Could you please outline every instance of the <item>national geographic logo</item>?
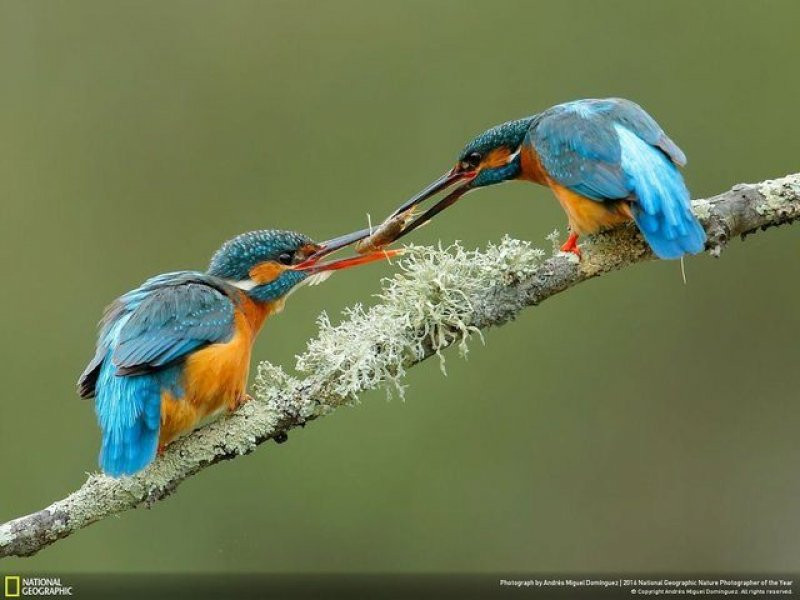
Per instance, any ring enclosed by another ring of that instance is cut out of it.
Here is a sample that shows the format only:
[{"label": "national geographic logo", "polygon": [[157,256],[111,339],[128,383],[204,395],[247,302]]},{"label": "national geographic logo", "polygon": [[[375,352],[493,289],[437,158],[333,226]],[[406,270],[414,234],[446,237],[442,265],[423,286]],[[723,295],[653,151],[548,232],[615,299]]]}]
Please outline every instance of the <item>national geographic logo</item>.
[{"label": "national geographic logo", "polygon": [[73,587],[62,584],[61,578],[37,577],[5,576],[4,583],[4,598],[11,598],[44,596],[73,596]]},{"label": "national geographic logo", "polygon": [[6,598],[16,598],[20,596],[20,576],[6,576],[4,583],[4,594]]}]

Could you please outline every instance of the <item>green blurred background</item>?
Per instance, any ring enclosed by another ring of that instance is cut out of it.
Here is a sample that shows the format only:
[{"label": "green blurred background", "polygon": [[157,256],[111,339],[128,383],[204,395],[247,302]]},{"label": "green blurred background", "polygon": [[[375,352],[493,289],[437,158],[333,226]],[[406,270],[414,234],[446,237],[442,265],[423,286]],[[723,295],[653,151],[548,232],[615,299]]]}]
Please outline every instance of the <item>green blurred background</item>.
[{"label": "green blurred background", "polygon": [[[797,2],[174,2],[1,2],[0,7],[0,211],[0,248],[4,276],[0,357],[5,398],[0,409],[0,521],[40,508],[80,485],[95,467],[99,439],[91,404],[75,396],[74,381],[93,351],[95,324],[105,304],[154,273],[204,266],[219,243],[238,232],[261,227],[296,228],[319,239],[364,225],[368,211],[376,219],[449,167],[463,143],[486,127],[571,99],[615,95],[635,99],[649,110],[688,154],[687,182],[698,197],[799,170]],[[165,502],[103,521],[27,560],[4,560],[3,570],[109,572],[374,572],[787,570],[800,568],[800,403],[797,396],[800,225],[734,242],[720,260],[700,256],[687,261],[688,286],[674,262],[644,265],[595,280],[549,301],[474,346],[467,363],[450,352],[446,379],[432,360],[409,373],[407,400],[387,402],[383,391],[291,435],[288,445],[265,444],[254,455],[204,471]],[[473,247],[509,234],[538,242],[566,220],[547,190],[514,183],[473,195],[413,238],[418,244],[459,239]],[[370,299],[392,267],[379,265],[334,277],[327,285],[294,295],[285,314],[267,324],[253,356],[292,367],[320,312]]]}]

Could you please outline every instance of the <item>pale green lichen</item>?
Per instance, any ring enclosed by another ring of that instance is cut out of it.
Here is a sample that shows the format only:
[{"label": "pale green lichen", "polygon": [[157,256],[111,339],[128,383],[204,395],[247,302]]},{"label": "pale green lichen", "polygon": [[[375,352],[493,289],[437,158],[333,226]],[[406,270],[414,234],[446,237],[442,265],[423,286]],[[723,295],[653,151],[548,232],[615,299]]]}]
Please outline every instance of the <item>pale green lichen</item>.
[{"label": "pale green lichen", "polygon": [[554,229],[551,233],[546,236],[546,239],[550,242],[552,246],[552,250],[553,254],[554,254],[560,251],[560,245],[561,247],[560,238],[560,232],[558,229]]},{"label": "pale green lichen", "polygon": [[257,398],[272,408],[275,415],[284,414],[293,414],[307,419],[312,413],[310,408],[298,400],[299,395],[294,393],[302,384],[299,380],[285,373],[282,368],[267,361],[262,361],[258,366],[257,373],[254,384],[254,393]]},{"label": "pale green lichen", "polygon": [[356,400],[361,392],[388,384],[387,391],[395,390],[403,396],[402,378],[408,366],[434,353],[438,354],[444,372],[443,348],[456,344],[462,356],[467,354],[467,343],[473,335],[482,336],[474,323],[474,302],[495,287],[508,285],[531,275],[542,262],[545,253],[527,242],[505,237],[500,244],[490,244],[484,251],[466,250],[458,243],[446,248],[409,246],[399,264],[399,272],[384,280],[378,303],[366,309],[361,303],[345,310],[342,322],[334,325],[326,313],[318,317],[319,335],[308,343],[306,351],[297,358],[296,369],[308,377],[299,382],[268,362],[261,363],[256,379],[255,393],[258,399],[281,411],[285,411],[287,399],[298,395],[285,392],[303,385],[314,385],[315,400],[307,406],[288,407],[302,416],[325,413],[340,404]]},{"label": "pale green lichen", "polygon": [[[767,180],[758,185],[758,190],[764,200],[755,207],[756,212],[760,215],[766,215],[771,214],[786,208],[788,204],[788,197],[793,195],[795,198],[800,191],[800,186],[795,182],[789,181],[785,178],[777,180]],[[793,194],[787,194],[787,187],[794,188],[790,190]]]},{"label": "pale green lichen", "polygon": [[707,199],[698,199],[692,201],[692,209],[695,214],[700,219],[704,221],[708,220],[711,216],[712,212],[712,203]]},{"label": "pale green lichen", "polygon": [[15,540],[15,536],[10,531],[6,531],[0,528],[0,547],[9,544]]}]

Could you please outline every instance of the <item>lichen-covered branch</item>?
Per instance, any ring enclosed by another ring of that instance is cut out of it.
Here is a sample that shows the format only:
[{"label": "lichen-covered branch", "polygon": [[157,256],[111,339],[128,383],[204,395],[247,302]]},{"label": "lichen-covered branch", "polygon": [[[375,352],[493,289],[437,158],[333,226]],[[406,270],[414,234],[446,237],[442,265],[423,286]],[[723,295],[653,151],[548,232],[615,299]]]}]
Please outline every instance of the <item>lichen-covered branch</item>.
[{"label": "lichen-covered branch", "polygon": [[[248,453],[267,440],[283,441],[288,430],[317,418],[354,399],[364,391],[384,385],[403,393],[400,381],[407,368],[456,344],[465,352],[468,339],[487,327],[505,324],[526,307],[534,305],[582,281],[653,257],[633,227],[627,227],[595,237],[582,246],[583,258],[557,253],[545,259],[545,253],[526,242],[506,238],[482,251],[467,251],[457,245],[444,249],[411,247],[395,276],[385,281],[379,303],[367,309],[360,306],[350,309],[342,323],[332,327],[326,315],[321,316],[319,336],[308,343],[307,351],[298,358],[297,369],[304,377],[290,376],[271,364],[261,363],[255,385],[255,398],[233,414],[203,428],[169,446],[166,452],[140,475],[119,479],[92,474],[80,489],[44,509],[0,525],[0,556],[30,556],[44,547],[110,515],[156,502],[168,496],[181,482],[210,465]],[[694,209],[708,233],[708,251],[716,256],[730,239],[800,219],[800,173],[752,185],[740,185],[715,197],[693,201]]]}]

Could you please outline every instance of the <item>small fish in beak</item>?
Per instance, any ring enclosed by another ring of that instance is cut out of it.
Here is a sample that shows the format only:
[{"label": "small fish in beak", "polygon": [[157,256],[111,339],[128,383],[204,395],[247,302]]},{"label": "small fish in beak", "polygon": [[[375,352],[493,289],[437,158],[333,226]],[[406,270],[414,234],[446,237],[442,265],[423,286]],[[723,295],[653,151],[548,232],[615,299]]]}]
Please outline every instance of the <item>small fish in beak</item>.
[{"label": "small fish in beak", "polygon": [[387,246],[400,236],[407,226],[415,216],[416,212],[416,206],[411,206],[403,211],[391,216],[382,223],[372,232],[370,236],[357,242],[354,248],[357,253],[364,254],[380,250]]}]

